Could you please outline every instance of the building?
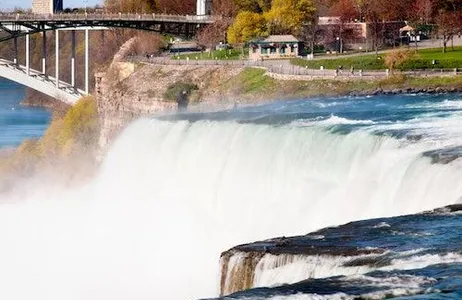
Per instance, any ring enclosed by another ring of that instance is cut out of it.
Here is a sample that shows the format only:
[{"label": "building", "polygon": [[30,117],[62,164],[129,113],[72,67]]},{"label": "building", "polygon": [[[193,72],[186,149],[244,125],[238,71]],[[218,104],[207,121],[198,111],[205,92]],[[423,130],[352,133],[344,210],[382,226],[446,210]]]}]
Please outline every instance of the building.
[{"label": "building", "polygon": [[297,57],[299,52],[300,41],[292,35],[272,35],[267,38],[253,41],[250,43],[249,52],[249,59],[253,60],[276,59],[288,58]]},{"label": "building", "polygon": [[197,8],[196,13],[198,16],[211,15],[212,13],[212,0],[197,0]]},{"label": "building", "polygon": [[52,14],[60,12],[63,10],[63,0],[33,0],[32,5],[32,12],[35,14]]},{"label": "building", "polygon": [[407,24],[402,21],[386,21],[375,23],[367,23],[356,20],[349,22],[342,22],[341,17],[329,16],[327,17],[319,17],[318,22],[318,26],[320,30],[320,38],[324,47],[326,50],[339,51],[341,41],[343,50],[347,50],[351,49],[367,51],[373,50],[376,43],[378,48],[381,48],[386,45],[391,46],[399,42],[400,36],[400,28]]}]

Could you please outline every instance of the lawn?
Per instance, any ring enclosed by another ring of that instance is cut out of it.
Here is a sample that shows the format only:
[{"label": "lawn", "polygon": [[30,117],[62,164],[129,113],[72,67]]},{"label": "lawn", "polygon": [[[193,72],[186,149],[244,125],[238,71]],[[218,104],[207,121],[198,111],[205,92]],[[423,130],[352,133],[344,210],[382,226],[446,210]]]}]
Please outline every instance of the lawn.
[{"label": "lawn", "polygon": [[[423,69],[430,69],[434,68],[438,69],[445,68],[443,69],[462,68],[462,47],[454,47],[454,51],[449,46],[446,53],[442,53],[442,48],[426,49],[419,50],[417,54],[408,61],[402,66],[402,70]],[[313,60],[311,61],[297,58],[292,60],[292,64],[310,68],[318,69],[322,66],[327,69],[335,69],[341,65],[344,69],[350,69],[352,65],[357,70],[381,70],[386,69],[384,62],[384,58],[386,54],[380,54],[378,57],[374,54],[357,56],[345,57],[338,56],[340,58]],[[436,64],[433,64],[433,60],[436,60]]]},{"label": "lawn", "polygon": [[[188,58],[191,60],[212,60],[216,59],[221,60],[238,60],[242,58],[242,49],[226,49],[222,50],[218,50],[210,52],[201,52],[195,53],[181,54],[173,57],[176,59],[182,59],[184,60]],[[248,54],[248,49],[244,49],[244,58],[247,58]]]}]

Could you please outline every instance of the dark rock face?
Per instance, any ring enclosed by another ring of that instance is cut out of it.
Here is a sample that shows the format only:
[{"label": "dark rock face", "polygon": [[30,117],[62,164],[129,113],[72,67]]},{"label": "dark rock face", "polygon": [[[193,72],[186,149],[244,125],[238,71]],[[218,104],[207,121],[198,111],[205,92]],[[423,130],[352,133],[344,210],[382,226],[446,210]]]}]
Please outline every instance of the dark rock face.
[{"label": "dark rock face", "polygon": [[438,93],[436,94],[451,93],[457,93],[462,92],[462,88],[451,87],[445,88],[441,87],[433,88],[413,88],[407,87],[409,88],[396,88],[389,90],[385,90],[381,88],[376,89],[372,91],[368,91],[354,92],[349,93],[350,96],[360,96],[371,95],[375,96],[380,95],[388,95],[411,94],[433,94]]},{"label": "dark rock face", "polygon": [[[460,237],[460,225],[462,221],[462,204],[454,204],[445,207],[414,215],[359,221],[336,227],[326,228],[303,236],[287,237],[280,237],[237,246],[223,253],[221,257],[221,296],[233,294],[231,298],[249,294],[254,295],[261,291],[267,296],[274,292],[287,291],[294,294],[318,287],[312,284],[321,281],[324,285],[332,280],[336,280],[348,274],[375,274],[400,267],[399,262],[415,260],[419,261],[424,257],[437,255],[444,257],[460,250],[460,239],[451,240],[456,242],[448,244],[445,235]],[[301,268],[310,272],[297,274],[298,282],[279,282],[286,285],[269,288],[263,288],[268,281],[258,279],[266,272],[274,275],[278,272],[293,275],[293,271]],[[331,277],[324,278],[318,270],[327,267]],[[362,289],[361,282],[357,288]],[[384,273],[385,278],[391,275]],[[339,282],[340,288],[345,287]]]}]

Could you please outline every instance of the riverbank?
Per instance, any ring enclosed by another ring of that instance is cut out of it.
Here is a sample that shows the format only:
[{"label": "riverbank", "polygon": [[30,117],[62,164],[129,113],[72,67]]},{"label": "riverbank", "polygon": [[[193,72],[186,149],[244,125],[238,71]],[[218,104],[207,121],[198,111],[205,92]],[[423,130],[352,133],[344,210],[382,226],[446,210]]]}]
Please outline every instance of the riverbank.
[{"label": "riverbank", "polygon": [[462,92],[462,76],[452,75],[423,77],[419,76],[391,75],[385,78],[374,79],[348,78],[317,78],[309,79],[291,75],[272,74],[269,69],[234,65],[177,65],[156,63],[126,62],[115,62],[106,73],[97,74],[96,96],[101,127],[99,147],[104,150],[123,129],[133,120],[143,116],[176,112],[176,94],[179,88],[188,87],[190,104],[188,110],[192,112],[203,112],[233,108],[242,105],[258,104],[280,100],[291,100],[316,97],[359,96],[407,93],[405,94]]}]

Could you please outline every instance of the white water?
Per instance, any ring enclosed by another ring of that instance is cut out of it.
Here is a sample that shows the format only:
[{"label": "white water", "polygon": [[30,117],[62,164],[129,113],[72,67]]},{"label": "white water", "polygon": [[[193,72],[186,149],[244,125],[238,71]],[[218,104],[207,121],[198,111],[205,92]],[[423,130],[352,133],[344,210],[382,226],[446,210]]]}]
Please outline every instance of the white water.
[{"label": "white water", "polygon": [[5,200],[10,202],[0,207],[0,299],[75,299],[97,300],[106,299],[192,299],[215,296],[218,290],[219,253],[237,244],[276,236],[304,234],[315,229],[354,220],[419,212],[456,202],[462,194],[462,172],[456,165],[430,165],[428,159],[420,157],[420,153],[426,150],[424,144],[402,145],[396,140],[358,132],[343,136],[329,134],[317,128],[277,127],[209,122],[186,123],[182,122],[172,123],[141,119],[126,131],[110,151],[98,177],[86,189],[62,192],[44,188],[51,183],[43,182],[19,202],[14,195]]}]

